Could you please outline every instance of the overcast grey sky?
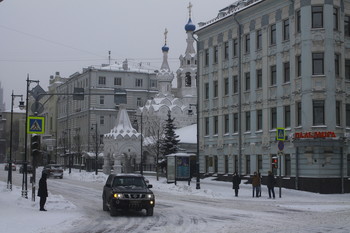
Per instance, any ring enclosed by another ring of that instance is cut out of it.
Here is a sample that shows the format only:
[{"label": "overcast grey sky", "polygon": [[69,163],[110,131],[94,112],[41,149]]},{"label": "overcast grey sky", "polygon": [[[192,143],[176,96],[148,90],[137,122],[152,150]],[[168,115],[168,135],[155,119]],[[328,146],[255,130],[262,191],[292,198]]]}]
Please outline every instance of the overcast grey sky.
[{"label": "overcast grey sky", "polygon": [[176,72],[179,65],[179,56],[185,52],[186,44],[186,35],[184,27],[188,19],[188,6],[190,1],[193,5],[192,12],[192,20],[198,28],[198,22],[207,21],[215,17],[219,10],[236,1],[236,0],[100,0],[5,0],[0,3],[0,79],[4,92],[4,97],[7,109],[10,109],[11,93],[13,89],[16,94],[25,94],[27,73],[34,80],[40,80],[40,84],[46,91],[50,76],[58,70],[63,77],[67,77],[76,72],[81,72],[84,67],[108,63],[108,53],[110,49],[112,61],[121,61],[127,59],[148,62],[156,69],[160,68],[162,56],[161,48],[164,44],[164,29],[168,30],[169,61],[172,71]]}]

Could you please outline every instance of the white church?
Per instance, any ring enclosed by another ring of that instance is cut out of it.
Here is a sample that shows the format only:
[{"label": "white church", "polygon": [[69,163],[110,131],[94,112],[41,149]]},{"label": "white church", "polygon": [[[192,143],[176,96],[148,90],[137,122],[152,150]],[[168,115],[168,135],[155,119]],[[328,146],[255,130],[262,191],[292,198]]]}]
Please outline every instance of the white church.
[{"label": "white church", "polygon": [[[188,22],[185,26],[185,30],[187,35],[187,45],[185,54],[180,56],[180,66],[176,73],[177,88],[172,88],[172,83],[174,79],[174,74],[170,69],[168,62],[168,56],[169,48],[167,44],[167,28],[164,33],[165,43],[162,48],[163,56],[162,64],[157,75],[158,87],[159,93],[153,98],[147,101],[145,106],[141,107],[136,114],[138,119],[137,126],[138,131],[133,126],[125,109],[122,105],[114,127],[110,133],[104,135],[104,161],[103,172],[110,175],[112,167],[114,173],[131,172],[138,169],[142,159],[142,164],[146,167],[156,162],[156,154],[150,145],[155,142],[163,133],[165,121],[170,110],[171,117],[175,119],[175,125],[179,130],[179,132],[186,132],[185,126],[193,131],[194,138],[196,134],[194,127],[197,121],[196,111],[197,95],[196,79],[197,71],[197,55],[194,46],[194,39],[192,35],[196,28],[191,19],[191,10],[192,6],[190,3],[189,8],[189,18]],[[181,141],[180,135],[180,146],[187,143],[185,139]],[[192,139],[190,143],[194,143]]]}]

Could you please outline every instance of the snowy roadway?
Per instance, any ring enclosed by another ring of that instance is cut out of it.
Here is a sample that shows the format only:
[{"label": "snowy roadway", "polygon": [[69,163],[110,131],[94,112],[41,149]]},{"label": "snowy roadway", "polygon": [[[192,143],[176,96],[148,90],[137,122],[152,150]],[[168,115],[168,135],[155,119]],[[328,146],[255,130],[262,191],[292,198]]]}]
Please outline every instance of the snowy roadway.
[{"label": "snowy roadway", "polygon": [[[47,206],[48,212],[40,215],[41,222],[37,222],[37,227],[32,226],[32,232],[50,232],[54,233],[63,232],[86,233],[130,232],[141,233],[147,232],[172,233],[216,232],[214,233],[249,232],[350,232],[350,194],[323,195],[299,191],[282,189],[282,198],[278,198],[278,188],[276,188],[276,199],[267,199],[266,186],[263,186],[262,198],[251,198],[251,185],[241,185],[240,193],[238,198],[234,197],[230,183],[214,181],[209,179],[201,180],[201,189],[196,191],[194,181],[189,187],[186,182],[168,185],[163,177],[158,181],[153,176],[147,176],[151,183],[156,197],[156,205],[153,218],[145,216],[145,212],[128,212],[116,217],[110,217],[109,212],[102,211],[102,190],[106,176],[100,173],[96,176],[92,173],[79,172],[75,170],[70,174],[66,170],[63,179],[48,179],[49,196]],[[19,226],[9,226],[1,223],[14,217],[0,213],[0,232],[17,232]],[[48,225],[40,226],[49,216],[57,214],[62,218],[61,222],[52,222],[52,226]],[[21,186],[21,175],[14,171],[14,185]],[[38,212],[38,199],[28,211],[32,211],[35,217]],[[0,165],[0,180],[6,182],[7,174]],[[10,194],[1,187],[0,196]],[[21,202],[32,202],[21,198],[16,198]],[[2,225],[7,226],[6,231],[1,230]],[[62,209],[57,205],[68,205]],[[0,186],[5,186],[5,183],[1,182]],[[0,205],[2,205],[2,198],[0,197]],[[35,221],[34,217],[31,221]]]}]

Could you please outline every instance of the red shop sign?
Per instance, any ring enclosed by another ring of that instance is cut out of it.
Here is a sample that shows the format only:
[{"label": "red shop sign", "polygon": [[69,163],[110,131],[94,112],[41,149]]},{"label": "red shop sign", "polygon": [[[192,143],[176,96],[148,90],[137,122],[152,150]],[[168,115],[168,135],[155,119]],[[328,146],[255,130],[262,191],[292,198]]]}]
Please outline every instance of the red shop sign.
[{"label": "red shop sign", "polygon": [[319,132],[315,131],[317,132],[297,132],[294,134],[294,138],[296,139],[303,138],[325,138],[336,137],[336,136],[335,132],[329,131],[323,132]]}]

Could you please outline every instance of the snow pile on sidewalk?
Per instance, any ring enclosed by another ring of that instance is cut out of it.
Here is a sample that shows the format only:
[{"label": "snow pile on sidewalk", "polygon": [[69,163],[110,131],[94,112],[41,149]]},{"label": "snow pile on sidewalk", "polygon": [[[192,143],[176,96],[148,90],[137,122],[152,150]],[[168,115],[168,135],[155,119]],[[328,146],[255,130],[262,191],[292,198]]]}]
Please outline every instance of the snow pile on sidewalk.
[{"label": "snow pile on sidewalk", "polygon": [[13,190],[11,191],[7,189],[7,184],[0,181],[0,204],[1,208],[0,215],[0,226],[1,232],[12,233],[16,233],[25,231],[27,233],[42,231],[43,232],[48,232],[50,231],[45,229],[53,228],[79,216],[76,211],[76,206],[65,200],[62,196],[49,194],[49,197],[46,204],[46,208],[50,210],[46,212],[39,211],[39,196],[35,203],[31,201],[31,193],[29,193],[29,199],[21,198],[21,188],[17,186],[13,186]]}]

